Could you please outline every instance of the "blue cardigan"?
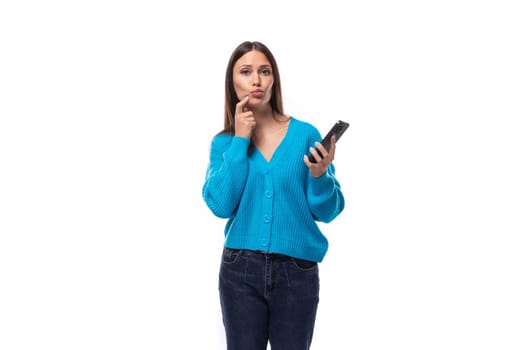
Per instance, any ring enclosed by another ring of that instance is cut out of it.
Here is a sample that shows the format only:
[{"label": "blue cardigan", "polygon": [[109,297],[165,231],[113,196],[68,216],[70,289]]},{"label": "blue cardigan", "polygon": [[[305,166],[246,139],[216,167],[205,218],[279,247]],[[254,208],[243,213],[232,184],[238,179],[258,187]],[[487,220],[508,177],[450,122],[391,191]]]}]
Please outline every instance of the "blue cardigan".
[{"label": "blue cardigan", "polygon": [[328,248],[328,242],[315,221],[327,223],[337,217],[344,207],[344,197],[335,175],[335,169],[332,163],[323,176],[316,178],[311,177],[303,159],[303,154],[309,154],[309,147],[322,138],[316,127],[292,117],[286,135],[268,163],[256,147],[249,151],[250,139],[224,134],[216,135],[212,140],[210,148],[210,157],[202,193],[204,200],[211,211],[218,217],[228,219],[225,229],[225,246],[234,249],[245,249],[283,254],[302,259],[320,262],[324,257]]}]

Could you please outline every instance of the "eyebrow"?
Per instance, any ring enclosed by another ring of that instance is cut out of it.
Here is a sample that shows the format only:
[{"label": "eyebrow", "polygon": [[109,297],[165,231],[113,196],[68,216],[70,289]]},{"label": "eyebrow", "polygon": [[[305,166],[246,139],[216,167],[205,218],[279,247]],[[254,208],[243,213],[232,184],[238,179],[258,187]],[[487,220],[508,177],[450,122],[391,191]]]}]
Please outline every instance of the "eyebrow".
[{"label": "eyebrow", "polygon": [[[244,64],[239,67],[241,68],[246,67],[250,67],[250,68],[254,66],[250,64]],[[271,65],[263,64],[265,65],[261,65],[260,68],[271,68]]]}]

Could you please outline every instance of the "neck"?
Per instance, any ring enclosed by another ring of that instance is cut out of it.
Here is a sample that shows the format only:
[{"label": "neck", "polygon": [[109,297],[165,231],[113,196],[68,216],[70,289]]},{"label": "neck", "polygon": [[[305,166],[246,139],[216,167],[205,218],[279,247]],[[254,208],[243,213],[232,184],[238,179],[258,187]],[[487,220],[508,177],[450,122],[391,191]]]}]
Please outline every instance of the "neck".
[{"label": "neck", "polygon": [[274,119],[274,112],[272,109],[270,105],[266,105],[264,108],[258,109],[253,110],[254,118],[255,118],[257,122],[263,122],[270,119]]}]

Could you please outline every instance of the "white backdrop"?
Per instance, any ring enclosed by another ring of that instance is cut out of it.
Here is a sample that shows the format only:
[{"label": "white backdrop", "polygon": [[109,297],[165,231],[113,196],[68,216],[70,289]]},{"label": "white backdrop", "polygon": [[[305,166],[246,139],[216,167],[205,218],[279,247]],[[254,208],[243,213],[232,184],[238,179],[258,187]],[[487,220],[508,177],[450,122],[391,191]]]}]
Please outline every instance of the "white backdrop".
[{"label": "white backdrop", "polygon": [[272,50],[280,66],[286,112],[316,125],[323,134],[339,118],[352,124],[338,144],[335,166],[347,200],[346,210],[334,222],[323,227],[331,246],[321,266],[321,299],[312,349],[448,349],[525,349],[524,166],[525,27],[519,1],[300,1],[293,3],[282,1],[50,1],[2,1],[0,8],[0,349],[127,349],[225,349],[217,289],[217,278],[224,221],[212,216],[201,198],[210,138],[222,127],[224,71],[231,51],[243,40],[261,40]]}]

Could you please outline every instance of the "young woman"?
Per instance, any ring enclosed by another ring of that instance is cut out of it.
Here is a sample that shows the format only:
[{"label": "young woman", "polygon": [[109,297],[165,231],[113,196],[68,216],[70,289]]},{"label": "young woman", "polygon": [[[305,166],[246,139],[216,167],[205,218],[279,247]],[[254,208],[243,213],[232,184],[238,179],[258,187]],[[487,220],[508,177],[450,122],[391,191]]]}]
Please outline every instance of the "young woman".
[{"label": "young woman", "polygon": [[[273,350],[310,349],[319,297],[318,262],[322,261],[328,247],[327,239],[319,229],[317,222],[328,223],[338,216],[344,208],[344,198],[332,163],[335,152],[335,137],[331,141],[330,152],[320,144],[321,134],[314,126],[284,113],[279,72],[275,57],[263,43],[246,41],[242,43],[233,51],[226,69],[224,127],[211,141],[209,162],[202,193],[204,200],[215,216],[228,219],[225,228],[225,239],[219,275],[219,288],[224,327],[229,350],[266,349],[269,341]],[[308,158],[309,153],[316,159],[314,164]]]}]

